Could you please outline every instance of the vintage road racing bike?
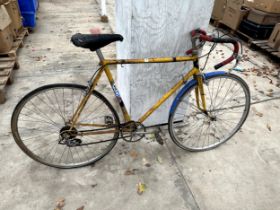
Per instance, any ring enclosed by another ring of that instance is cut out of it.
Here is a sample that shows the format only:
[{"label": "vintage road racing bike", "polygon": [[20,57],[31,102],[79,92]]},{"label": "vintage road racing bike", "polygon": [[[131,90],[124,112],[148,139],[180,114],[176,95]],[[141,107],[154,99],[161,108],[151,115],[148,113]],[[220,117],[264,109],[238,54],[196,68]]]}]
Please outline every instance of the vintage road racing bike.
[{"label": "vintage road racing bike", "polygon": [[[231,43],[234,47],[232,56],[223,62],[215,66],[216,70],[234,60],[239,60],[239,44],[236,40],[229,38],[223,38],[207,35],[205,31],[198,29],[191,32],[193,48],[187,51],[187,56],[175,57],[140,59],[105,59],[100,49],[112,42],[124,40],[120,34],[76,34],[72,36],[71,40],[75,46],[86,48],[96,52],[100,61],[100,68],[94,73],[87,86],[75,84],[51,84],[40,87],[32,91],[22,98],[15,108],[12,116],[11,125],[13,137],[20,148],[31,158],[49,166],[60,168],[72,168],[84,166],[95,163],[109,153],[120,138],[128,142],[136,142],[143,138],[147,132],[143,122],[173,94],[178,93],[169,111],[168,129],[172,140],[181,148],[188,151],[204,151],[217,147],[231,138],[241,127],[247,118],[250,107],[250,92],[248,86],[240,77],[229,72],[221,71],[215,71],[208,73],[203,73],[199,66],[200,55],[199,50],[205,42],[220,43]],[[193,61],[193,68],[187,73],[149,110],[139,119],[131,119],[115,83],[109,66],[114,65],[181,62]],[[104,72],[108,79],[123,114],[122,122],[110,102],[100,93],[95,90],[97,84]]]}]

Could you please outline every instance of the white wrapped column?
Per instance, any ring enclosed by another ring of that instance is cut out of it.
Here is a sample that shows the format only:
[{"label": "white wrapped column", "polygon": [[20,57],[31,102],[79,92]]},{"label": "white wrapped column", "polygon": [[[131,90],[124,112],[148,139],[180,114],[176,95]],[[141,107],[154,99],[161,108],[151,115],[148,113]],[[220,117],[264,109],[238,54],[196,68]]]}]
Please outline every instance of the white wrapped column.
[{"label": "white wrapped column", "polygon": [[[186,50],[191,47],[190,35],[190,31],[196,28],[202,28],[207,29],[211,14],[213,5],[213,0],[116,0],[116,33],[121,33],[124,37],[124,41],[117,44],[117,58],[137,58],[160,57],[170,57],[183,55]],[[182,74],[190,69],[193,64],[177,63],[171,64],[153,64],[131,65],[118,66],[117,81],[118,87],[133,120],[136,120],[156,102],[167,91],[178,81]],[[148,125],[167,123],[169,110],[174,97],[170,99],[143,124]]]}]

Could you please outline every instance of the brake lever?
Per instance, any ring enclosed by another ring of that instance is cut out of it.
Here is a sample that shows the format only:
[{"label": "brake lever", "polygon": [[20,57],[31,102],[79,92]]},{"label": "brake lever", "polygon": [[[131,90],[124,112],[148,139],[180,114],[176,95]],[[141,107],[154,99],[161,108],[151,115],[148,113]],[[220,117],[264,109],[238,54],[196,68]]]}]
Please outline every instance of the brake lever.
[{"label": "brake lever", "polygon": [[241,54],[237,56],[236,59],[235,65],[231,68],[229,70],[230,74],[231,72],[231,71],[235,70],[242,58],[242,55]]}]

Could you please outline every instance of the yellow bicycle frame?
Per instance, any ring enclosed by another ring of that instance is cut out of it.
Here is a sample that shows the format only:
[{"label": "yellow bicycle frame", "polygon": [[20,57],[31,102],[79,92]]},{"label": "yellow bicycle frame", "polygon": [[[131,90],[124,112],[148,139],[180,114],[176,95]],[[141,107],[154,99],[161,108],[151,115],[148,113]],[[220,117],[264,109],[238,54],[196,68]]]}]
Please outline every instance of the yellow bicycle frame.
[{"label": "yellow bicycle frame", "polygon": [[[198,56],[185,56],[183,57],[172,57],[160,58],[138,59],[105,59],[100,62],[101,67],[96,76],[92,82],[86,95],[82,100],[74,114],[71,123],[71,129],[77,125],[91,126],[100,127],[106,127],[105,125],[91,124],[87,124],[77,123],[81,113],[100,79],[100,78],[104,71],[106,75],[115,94],[118,99],[124,118],[125,122],[131,121],[131,118],[120,95],[118,90],[115,85],[115,82],[112,75],[111,71],[109,68],[110,65],[122,64],[120,65],[129,64],[138,64],[161,63],[167,63],[180,62],[193,61],[194,63],[198,62]],[[142,123],[156,110],[172,95],[193,76],[198,82],[198,86],[196,89],[196,97],[198,108],[202,110],[202,111],[206,111],[206,106],[204,90],[203,85],[203,81],[201,73],[198,67],[194,67],[194,68],[184,75],[180,81],[176,84],[159,100],[137,121]],[[201,97],[202,104],[202,108],[200,107],[199,96]],[[94,134],[98,134],[100,132],[94,132]]]}]

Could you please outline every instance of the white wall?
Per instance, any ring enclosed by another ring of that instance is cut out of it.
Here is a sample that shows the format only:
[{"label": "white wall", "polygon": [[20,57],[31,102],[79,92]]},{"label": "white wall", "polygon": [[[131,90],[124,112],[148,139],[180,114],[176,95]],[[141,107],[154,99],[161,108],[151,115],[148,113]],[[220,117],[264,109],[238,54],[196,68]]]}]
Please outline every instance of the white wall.
[{"label": "white wall", "polygon": [[[184,55],[184,52],[191,47],[190,36],[189,34],[192,29],[199,28],[207,29],[211,14],[213,5],[213,0],[120,0],[116,0],[116,33],[120,33],[125,37],[122,43],[118,42],[117,47],[117,54],[118,58],[142,58],[153,57],[176,56]],[[126,65],[118,67],[118,86],[128,108],[133,120],[137,120],[148,109],[170,88],[180,79],[182,74],[190,69],[191,65],[183,63],[163,64]],[[169,100],[143,124],[148,125],[166,123],[168,119],[168,114],[173,98]]]}]

